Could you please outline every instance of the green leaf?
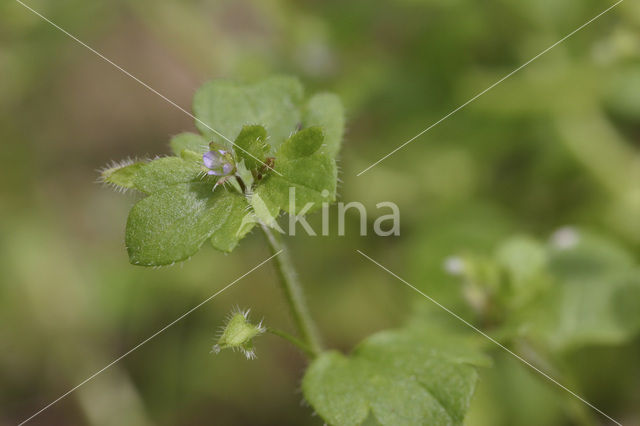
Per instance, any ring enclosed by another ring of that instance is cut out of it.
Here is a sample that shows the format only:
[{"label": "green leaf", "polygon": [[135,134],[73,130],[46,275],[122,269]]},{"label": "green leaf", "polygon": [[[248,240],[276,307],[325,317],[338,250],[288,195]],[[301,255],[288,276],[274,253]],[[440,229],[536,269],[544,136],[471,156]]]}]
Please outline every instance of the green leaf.
[{"label": "green leaf", "polygon": [[269,145],[265,142],[267,138],[267,133],[265,128],[259,125],[248,125],[243,127],[235,142],[236,147],[234,149],[236,154],[239,159],[244,159],[246,167],[250,170],[255,169],[264,162],[270,149]]},{"label": "green leaf", "polygon": [[[337,170],[334,159],[325,151],[321,149],[322,141],[322,131],[315,126],[296,133],[283,144],[276,155],[274,169],[283,176],[272,173],[256,188],[257,200],[267,208],[272,216],[277,216],[280,210],[293,214],[300,214],[308,203],[312,205],[306,212],[311,212],[321,207],[321,203],[335,201],[337,181]],[[295,188],[295,203],[289,203],[290,188]],[[251,201],[255,208],[261,207]]]},{"label": "green leaf", "polygon": [[[195,164],[194,163],[199,165],[203,164],[203,155],[194,151],[192,151],[188,149],[183,149],[180,155],[180,158],[184,160],[193,164]],[[204,168],[200,169],[204,172],[205,170]]]},{"label": "green leaf", "polygon": [[548,270],[553,280],[543,293],[522,310],[513,313],[507,326],[517,330],[519,335],[528,337],[542,344],[553,351],[561,351],[585,345],[598,344],[621,344],[640,332],[640,275],[633,259],[625,250],[605,240],[580,231],[578,243],[571,247],[551,247],[548,251],[549,265]]},{"label": "green leaf", "polygon": [[180,156],[184,150],[189,150],[199,154],[201,154],[209,150],[208,147],[208,141],[201,135],[189,132],[184,132],[173,137],[170,141],[170,146],[172,151],[176,156]]},{"label": "green leaf", "polygon": [[340,149],[345,127],[345,117],[344,108],[338,96],[330,93],[320,93],[310,98],[305,107],[303,114],[303,123],[304,127],[318,126],[322,128],[325,136],[324,141],[327,151],[331,157],[335,157]]},{"label": "green leaf", "polygon": [[488,358],[475,350],[467,339],[420,329],[404,329],[378,333],[364,340],[349,357],[334,351],[323,353],[311,363],[303,379],[302,387],[305,398],[325,421],[333,425],[360,425],[371,416],[381,425],[460,425],[468,408],[478,379],[478,374],[474,366],[490,364]]},{"label": "green leaf", "polygon": [[324,137],[322,129],[316,126],[317,127],[310,127],[300,131],[291,136],[280,148],[277,154],[278,160],[287,159],[291,160],[309,156],[317,152],[322,145]]},{"label": "green leaf", "polygon": [[548,270],[549,255],[545,246],[533,238],[524,236],[516,236],[507,240],[499,246],[496,252],[496,261],[506,276],[508,285],[503,288],[503,297],[512,309],[517,308],[529,301],[538,293],[548,287],[549,283]]},{"label": "green leaf", "polygon": [[251,124],[258,124],[265,127],[269,135],[268,143],[275,149],[292,133],[300,122],[301,116],[299,106],[302,101],[303,91],[301,84],[297,79],[289,77],[274,77],[252,85],[245,85],[229,81],[219,80],[206,83],[195,93],[193,108],[197,119],[196,126],[207,137],[228,147],[230,143],[211,130],[211,127],[230,140],[235,140],[244,125]]},{"label": "green leaf", "polygon": [[130,189],[135,187],[135,179],[138,172],[147,164],[144,162],[136,162],[131,164],[117,165],[104,169],[101,173],[100,179],[104,182],[117,188],[123,190]]},{"label": "green leaf", "polygon": [[224,252],[231,252],[237,245],[242,238],[244,238],[253,228],[256,222],[251,220],[251,212],[248,211],[248,204],[245,198],[241,196],[239,197],[234,197],[234,203],[231,204],[225,218],[221,220],[219,228],[213,234],[210,241],[214,248]]},{"label": "green leaf", "polygon": [[632,256],[622,248],[608,240],[583,231],[575,231],[578,236],[578,242],[570,248],[554,247],[550,248],[550,268],[553,273],[563,278],[576,280],[605,274],[634,267],[635,262]]},{"label": "green leaf", "polygon": [[529,237],[520,236],[511,238],[500,245],[497,251],[496,256],[498,262],[507,272],[510,276],[511,280],[519,285],[523,285],[528,281],[534,278],[547,267],[548,257],[545,246],[534,239]]},{"label": "green leaf", "polygon": [[262,223],[274,229],[277,225],[276,219],[279,217],[281,203],[270,199],[264,200],[261,194],[269,193],[267,189],[259,187],[257,191],[251,196],[250,201],[251,208],[257,220]]},{"label": "green leaf", "polygon": [[204,241],[219,233],[215,246],[223,248],[227,248],[237,243],[235,221],[229,221],[229,216],[235,216],[246,208],[247,204],[243,196],[220,189],[213,192],[211,184],[201,183],[186,183],[167,187],[141,200],[132,209],[128,217],[125,241],[131,263],[146,266],[166,265],[187,259],[198,251]]},{"label": "green leaf", "polygon": [[147,164],[137,172],[134,181],[135,187],[141,191],[150,194],[176,184],[200,180],[203,176],[203,167],[199,164],[193,161],[188,161],[182,158],[170,156],[172,157],[165,157],[154,160]]},{"label": "green leaf", "polygon": [[553,287],[531,306],[512,319],[517,321],[520,329],[527,336],[555,351],[562,351],[580,346],[593,344],[608,345],[624,343],[640,331],[640,318],[638,314],[640,307],[640,277],[637,271],[622,273],[586,280],[562,282]]}]

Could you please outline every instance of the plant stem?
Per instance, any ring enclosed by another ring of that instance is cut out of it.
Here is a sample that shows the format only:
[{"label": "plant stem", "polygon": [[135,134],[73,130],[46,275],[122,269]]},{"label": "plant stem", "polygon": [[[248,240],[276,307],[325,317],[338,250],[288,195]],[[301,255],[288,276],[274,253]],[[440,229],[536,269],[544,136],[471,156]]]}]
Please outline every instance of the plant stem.
[{"label": "plant stem", "polygon": [[297,278],[288,250],[278,235],[273,232],[266,226],[262,224],[262,228],[270,247],[272,254],[282,250],[281,254],[274,258],[280,279],[280,284],[301,338],[311,352],[316,355],[322,351],[322,347],[316,326],[311,317],[305,300],[302,288]]},{"label": "plant stem", "polygon": [[269,327],[268,326],[267,331],[272,334],[280,337],[288,341],[297,347],[310,358],[315,358],[318,354],[312,350],[308,345],[299,339],[281,330]]}]

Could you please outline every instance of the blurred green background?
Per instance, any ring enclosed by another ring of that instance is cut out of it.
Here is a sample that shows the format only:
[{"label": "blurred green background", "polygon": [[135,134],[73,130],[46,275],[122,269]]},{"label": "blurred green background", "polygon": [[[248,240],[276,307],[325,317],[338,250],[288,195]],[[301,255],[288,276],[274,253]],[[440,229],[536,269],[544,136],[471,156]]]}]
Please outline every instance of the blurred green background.
[{"label": "blurred green background", "polygon": [[[29,5],[186,109],[200,84],[215,77],[253,81],[275,73],[297,74],[310,92],[327,90],[339,93],[347,109],[347,131],[340,160],[342,201],[362,201],[369,209],[370,231],[378,201],[395,201],[401,209],[401,237],[357,236],[358,216],[350,216],[347,237],[288,238],[314,314],[329,346],[347,351],[368,334],[421,316],[428,303],[354,252],[360,248],[420,288],[465,312],[455,282],[442,271],[443,260],[460,250],[488,251],[508,235],[526,233],[544,240],[561,225],[592,229],[640,259],[640,3],[628,0],[384,162],[357,178],[357,173],[612,4],[593,0],[504,0],[300,1],[128,1],[30,0]],[[95,183],[98,169],[113,159],[167,154],[169,137],[194,128],[193,120],[129,78],[14,1],[0,2],[0,311],[0,424],[17,424],[268,256],[263,237],[256,232],[228,257],[207,247],[190,261],[172,268],[146,269],[129,265],[123,241],[127,212],[137,197],[117,194]],[[271,265],[266,265],[34,419],[31,424],[54,425],[295,425],[323,423],[303,402],[298,383],[306,363],[299,353],[272,335],[257,340],[257,360],[249,362],[236,353],[209,354],[216,330],[232,306],[249,307],[269,324],[291,330]],[[468,425],[573,424],[577,421],[566,408],[566,394],[497,349],[494,368],[484,370],[467,421]],[[581,395],[626,424],[640,424],[640,341],[636,338],[623,344],[586,346],[565,355]],[[605,424],[604,418],[588,410],[584,424]]]}]

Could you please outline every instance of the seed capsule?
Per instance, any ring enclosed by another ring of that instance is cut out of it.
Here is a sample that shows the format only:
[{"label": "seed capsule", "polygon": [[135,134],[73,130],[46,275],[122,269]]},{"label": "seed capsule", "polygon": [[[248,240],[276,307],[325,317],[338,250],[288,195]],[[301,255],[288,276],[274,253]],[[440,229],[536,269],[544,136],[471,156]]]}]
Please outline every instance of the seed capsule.
[{"label": "seed capsule", "polygon": [[260,323],[256,325],[248,322],[249,309],[243,311],[237,310],[231,313],[227,323],[222,330],[217,343],[212,347],[212,352],[218,353],[223,349],[230,348],[234,350],[240,350],[245,355],[247,359],[253,359],[256,357],[252,342],[253,338],[265,332],[266,328]]}]

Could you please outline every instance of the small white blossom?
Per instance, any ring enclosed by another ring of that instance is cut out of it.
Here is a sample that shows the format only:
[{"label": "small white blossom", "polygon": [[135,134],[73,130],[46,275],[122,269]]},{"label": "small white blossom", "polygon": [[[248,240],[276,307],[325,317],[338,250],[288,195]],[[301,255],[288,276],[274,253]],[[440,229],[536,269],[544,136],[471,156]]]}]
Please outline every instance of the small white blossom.
[{"label": "small white blossom", "polygon": [[446,258],[443,264],[444,270],[451,275],[458,276],[462,275],[465,271],[465,262],[461,257],[457,256],[451,256]]},{"label": "small white blossom", "polygon": [[576,229],[570,226],[566,226],[558,229],[553,233],[550,239],[551,240],[551,244],[559,249],[569,249],[575,246],[580,240],[580,236]]}]

